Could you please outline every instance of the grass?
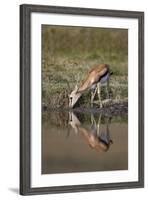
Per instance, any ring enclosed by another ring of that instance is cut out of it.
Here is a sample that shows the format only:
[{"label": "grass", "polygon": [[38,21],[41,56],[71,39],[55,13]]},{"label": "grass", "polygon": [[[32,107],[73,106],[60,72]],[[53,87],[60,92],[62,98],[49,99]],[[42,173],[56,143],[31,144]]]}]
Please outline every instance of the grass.
[{"label": "grass", "polygon": [[[96,59],[91,60],[87,59],[83,59],[82,62],[80,60],[76,60],[75,58],[74,62],[71,58],[68,57],[64,59],[63,58],[57,58],[55,65],[50,65],[49,61],[48,60],[48,64],[44,69],[42,73],[43,78],[42,89],[42,96],[44,104],[48,105],[48,107],[66,107],[68,104],[68,95],[74,88],[76,83],[78,82],[78,86],[82,80],[86,77],[88,71],[94,64],[101,63]],[[111,76],[110,83],[110,89],[112,94],[112,98],[126,98],[128,95],[127,69],[127,63],[122,63],[124,62],[118,63],[119,68],[115,63],[114,63],[110,61],[109,63],[111,67],[111,71],[113,71],[113,75]],[[87,92],[83,95],[81,100],[84,105],[89,104],[88,98],[89,100],[90,98],[90,92]],[[102,89],[102,94],[101,94],[105,99],[105,91],[103,87]]]}]

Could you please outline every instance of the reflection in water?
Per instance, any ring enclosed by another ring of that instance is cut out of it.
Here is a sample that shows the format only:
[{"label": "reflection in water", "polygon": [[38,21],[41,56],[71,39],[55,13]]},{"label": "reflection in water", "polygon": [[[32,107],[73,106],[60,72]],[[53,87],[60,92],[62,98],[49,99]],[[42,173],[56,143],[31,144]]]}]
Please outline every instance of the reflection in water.
[{"label": "reflection in water", "polygon": [[111,139],[110,140],[109,124],[111,121],[111,117],[108,117],[107,120],[105,130],[101,131],[100,132],[101,119],[102,115],[100,113],[99,118],[97,123],[96,121],[93,114],[91,112],[91,124],[90,129],[85,128],[80,122],[76,115],[72,112],[70,112],[69,115],[70,115],[69,119],[70,119],[69,123],[74,130],[76,134],[81,134],[84,139],[89,146],[97,151],[107,151],[109,148],[111,143],[113,143]]},{"label": "reflection in water", "polygon": [[42,129],[42,173],[44,174],[57,173],[99,171],[122,170],[128,170],[128,132],[127,117],[120,117],[122,116],[114,117],[106,116],[99,114],[87,113],[59,112],[51,112],[47,120],[43,120]]}]

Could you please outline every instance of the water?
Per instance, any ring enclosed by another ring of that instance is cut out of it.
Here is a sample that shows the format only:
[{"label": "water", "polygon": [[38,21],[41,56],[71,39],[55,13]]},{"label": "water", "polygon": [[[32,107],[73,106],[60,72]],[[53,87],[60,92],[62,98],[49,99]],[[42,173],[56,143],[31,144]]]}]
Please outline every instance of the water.
[{"label": "water", "polygon": [[87,113],[57,112],[50,112],[47,118],[42,120],[42,174],[61,173],[79,172],[100,171],[123,170],[128,170],[128,129],[127,116],[117,116],[119,117],[104,116],[100,114]]}]

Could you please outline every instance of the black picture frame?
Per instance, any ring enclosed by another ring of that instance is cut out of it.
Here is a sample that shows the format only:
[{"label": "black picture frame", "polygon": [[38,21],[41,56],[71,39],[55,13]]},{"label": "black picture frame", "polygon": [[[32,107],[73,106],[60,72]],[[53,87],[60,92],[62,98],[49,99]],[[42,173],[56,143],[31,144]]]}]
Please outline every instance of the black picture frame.
[{"label": "black picture frame", "polygon": [[[144,12],[131,11],[113,10],[96,9],[69,7],[46,6],[44,5],[32,5],[24,4],[20,6],[20,194],[24,195],[43,194],[54,193],[81,192],[86,191],[110,190],[117,189],[136,188],[140,188],[144,187]],[[47,13],[52,13],[65,14],[78,15],[115,17],[122,18],[133,18],[138,19],[138,43],[139,47],[138,52],[139,59],[138,64],[139,73],[138,77],[139,85],[138,91],[139,99],[138,107],[139,125],[138,135],[139,139],[138,144],[138,159],[138,182],[128,182],[114,183],[100,184],[78,185],[63,186],[45,187],[41,187],[31,188],[31,170],[30,166],[31,162],[31,116],[31,103],[30,105],[31,97],[31,38],[30,34],[31,24],[31,12]]]}]

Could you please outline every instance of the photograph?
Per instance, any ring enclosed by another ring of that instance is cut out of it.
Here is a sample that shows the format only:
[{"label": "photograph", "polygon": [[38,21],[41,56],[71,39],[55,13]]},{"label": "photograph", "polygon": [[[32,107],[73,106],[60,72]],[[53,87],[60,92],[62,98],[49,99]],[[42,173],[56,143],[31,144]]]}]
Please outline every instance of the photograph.
[{"label": "photograph", "polygon": [[115,10],[83,8],[24,4],[20,6],[20,194],[25,195],[89,191],[114,189],[137,188],[144,186],[144,79],[144,13],[139,11]]},{"label": "photograph", "polygon": [[42,62],[41,66],[42,72],[42,174],[79,172],[100,171],[123,170],[128,170],[128,29],[117,29],[107,28],[59,26],[41,25],[42,37],[41,41],[42,45]]}]

